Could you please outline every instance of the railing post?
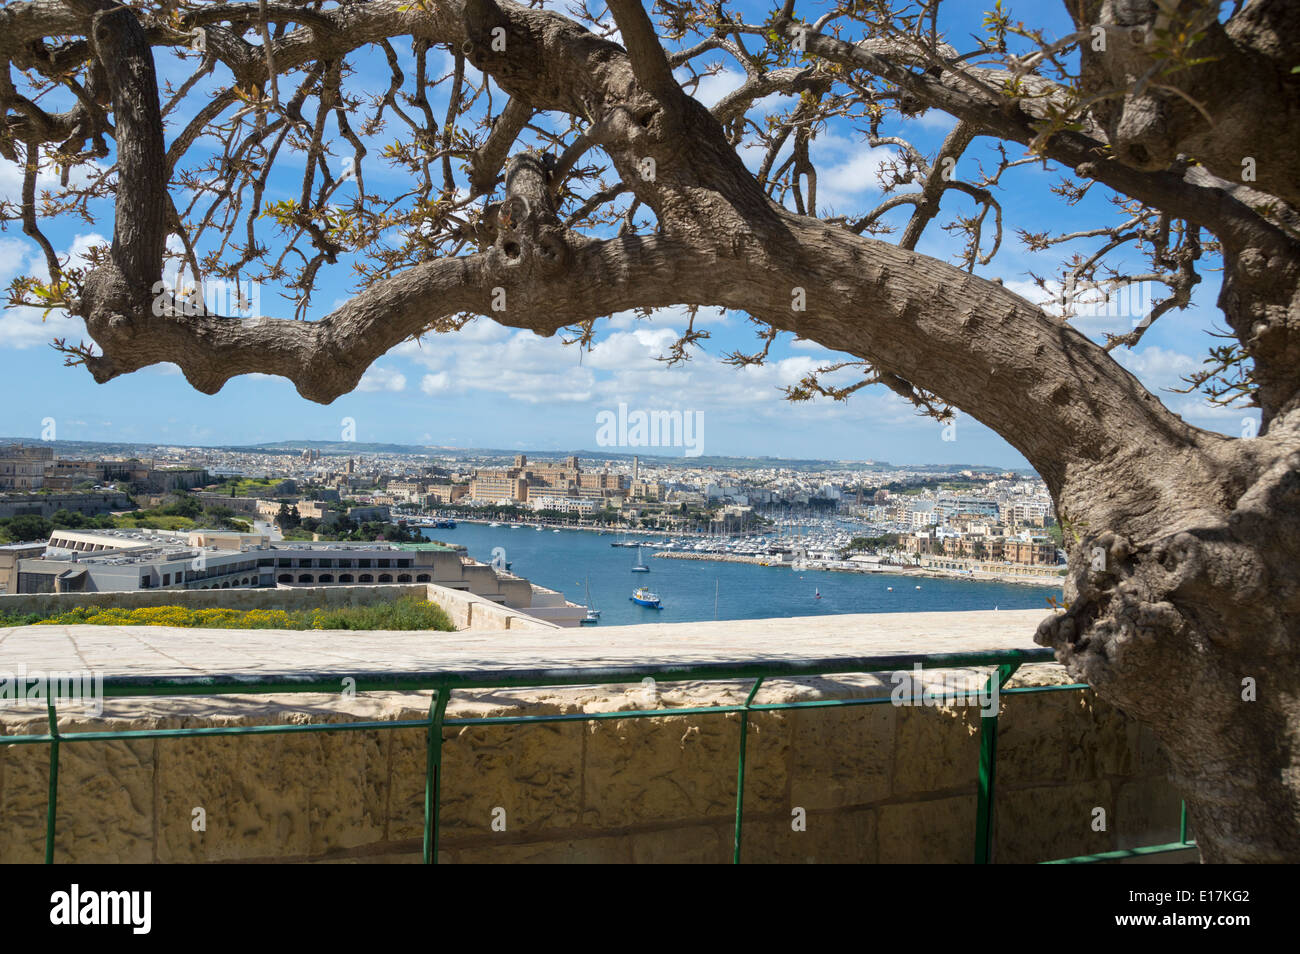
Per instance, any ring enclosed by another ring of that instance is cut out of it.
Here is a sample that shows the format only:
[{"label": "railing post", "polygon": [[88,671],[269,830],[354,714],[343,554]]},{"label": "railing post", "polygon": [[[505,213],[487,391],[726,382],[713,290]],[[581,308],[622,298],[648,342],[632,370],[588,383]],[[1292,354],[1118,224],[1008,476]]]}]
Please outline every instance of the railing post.
[{"label": "railing post", "polygon": [[[975,864],[986,864],[990,862],[994,806],[998,722],[999,698],[998,706],[988,715],[981,715],[980,732],[980,747],[976,827]],[[1019,662],[1000,665],[994,673],[990,675],[987,687],[991,690],[996,679],[996,687],[1000,690],[1020,666]]]},{"label": "railing post", "polygon": [[59,755],[60,744],[55,703],[53,695],[48,695],[47,700],[47,707],[49,730],[51,737],[48,782],[47,809],[47,820],[45,844],[45,864],[53,864],[56,826]]},{"label": "railing post", "polygon": [[745,709],[741,713],[737,784],[737,794],[733,852],[733,864],[739,864],[741,859],[741,850],[744,784],[746,763],[747,732],[749,708],[765,677],[759,677],[755,682],[745,702]]},{"label": "railing post", "polygon": [[443,723],[450,692],[445,686],[434,689],[434,696],[431,701],[426,760],[426,786],[423,841],[423,860],[425,864],[436,864],[438,854],[442,765]]}]

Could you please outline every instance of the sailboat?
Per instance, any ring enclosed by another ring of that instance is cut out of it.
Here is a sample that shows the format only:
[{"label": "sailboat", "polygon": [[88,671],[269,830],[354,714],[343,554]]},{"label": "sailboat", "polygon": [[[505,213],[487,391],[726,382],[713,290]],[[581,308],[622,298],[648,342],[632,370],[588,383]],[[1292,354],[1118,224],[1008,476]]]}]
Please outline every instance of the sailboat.
[{"label": "sailboat", "polygon": [[600,611],[593,607],[589,587],[584,579],[584,585],[586,592],[586,613],[584,617],[580,622],[581,625],[593,625],[599,622],[600,615]]},{"label": "sailboat", "polygon": [[650,572],[650,568],[643,563],[641,547],[639,545],[637,549],[638,550],[637,563],[631,568],[632,572]]}]

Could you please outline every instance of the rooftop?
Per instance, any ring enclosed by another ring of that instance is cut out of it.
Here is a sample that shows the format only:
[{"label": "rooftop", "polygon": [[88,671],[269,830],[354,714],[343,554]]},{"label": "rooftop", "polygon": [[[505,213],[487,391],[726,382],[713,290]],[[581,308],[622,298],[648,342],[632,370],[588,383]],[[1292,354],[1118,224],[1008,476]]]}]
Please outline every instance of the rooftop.
[{"label": "rooftop", "polygon": [[139,529],[109,529],[92,531],[55,530],[50,538],[72,539],[109,546],[117,543],[119,548],[103,550],[74,550],[56,546],[48,546],[46,558],[52,562],[65,561],[74,557],[76,563],[123,565],[152,562],[161,558],[189,558],[201,550],[220,555],[256,552],[310,551],[323,553],[336,552],[348,553],[418,551],[443,552],[462,552],[464,548],[435,543],[401,544],[382,541],[269,541],[261,543],[247,542],[237,550],[209,543],[200,546],[199,537],[207,541],[238,536],[256,538],[260,535],[205,529],[174,531]]}]

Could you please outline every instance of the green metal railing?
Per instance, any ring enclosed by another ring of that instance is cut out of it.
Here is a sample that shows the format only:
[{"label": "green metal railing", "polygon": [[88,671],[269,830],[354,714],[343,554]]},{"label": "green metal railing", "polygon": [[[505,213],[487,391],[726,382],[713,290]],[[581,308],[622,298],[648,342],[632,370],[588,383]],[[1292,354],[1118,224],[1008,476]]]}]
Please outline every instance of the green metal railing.
[{"label": "green metal railing", "polygon": [[[750,713],[893,703],[889,695],[762,704],[753,702],[765,680],[913,670],[914,666],[934,670],[995,666],[985,696],[996,678],[1000,695],[1087,690],[1086,684],[1002,688],[1022,664],[1053,662],[1050,649],[836,658],[793,662],[671,664],[570,669],[530,669],[400,673],[378,672],[353,675],[355,692],[432,691],[428,719],[60,733],[55,699],[47,699],[48,734],[1,736],[0,745],[45,744],[50,745],[45,850],[45,863],[54,862],[60,746],[91,742],[214,736],[346,732],[422,728],[427,731],[423,856],[425,863],[437,863],[439,847],[443,733],[449,727],[509,725],[714,715],[738,712],[740,725],[733,849],[733,864],[741,861],[748,726]],[[449,698],[455,690],[527,688],[636,683],[651,677],[663,682],[754,680],[744,704],[675,708],[445,719]],[[105,698],[320,693],[337,695],[342,673],[318,673],[297,675],[115,676],[103,678],[103,694]],[[998,713],[981,714],[974,862],[991,863],[996,771]],[[1049,863],[1101,862],[1192,848],[1184,802],[1178,842],[1061,859]],[[943,705],[960,705],[980,697],[977,693],[942,695]]]}]

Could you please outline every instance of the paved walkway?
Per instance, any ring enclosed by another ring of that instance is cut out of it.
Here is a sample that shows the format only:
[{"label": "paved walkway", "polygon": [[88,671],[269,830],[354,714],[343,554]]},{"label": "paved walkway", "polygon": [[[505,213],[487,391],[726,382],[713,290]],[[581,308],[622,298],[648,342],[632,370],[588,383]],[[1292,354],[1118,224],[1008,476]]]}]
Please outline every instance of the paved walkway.
[{"label": "paved walkway", "polygon": [[1032,642],[1035,628],[1047,614],[1042,610],[872,614],[508,632],[206,630],[137,626],[35,626],[0,629],[0,672],[78,670],[102,672],[106,680],[287,681],[400,673],[415,677],[451,676],[460,684],[559,684],[615,676],[622,670],[668,675],[684,666],[703,666],[719,673],[738,673],[753,665],[780,666],[792,675],[874,664],[910,668],[910,657],[939,653],[967,655],[1014,650],[1044,652]]}]

